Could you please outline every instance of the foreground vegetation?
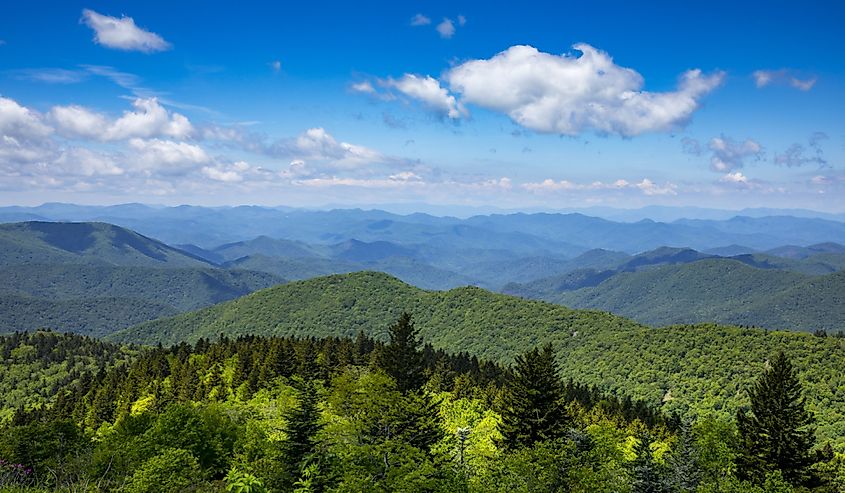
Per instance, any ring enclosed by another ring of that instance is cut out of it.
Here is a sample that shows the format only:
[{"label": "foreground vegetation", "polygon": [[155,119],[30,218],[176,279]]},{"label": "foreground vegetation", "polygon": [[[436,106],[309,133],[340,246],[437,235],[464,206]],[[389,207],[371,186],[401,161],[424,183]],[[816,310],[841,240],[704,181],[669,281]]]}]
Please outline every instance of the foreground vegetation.
[{"label": "foreground vegetation", "polygon": [[648,402],[666,412],[692,419],[711,413],[727,419],[748,402],[743,390],[764,369],[769,359],[781,349],[789,353],[807,390],[808,405],[818,418],[818,438],[832,441],[837,450],[845,450],[845,352],[845,339],[706,324],[654,329],[608,313],[580,310],[496,294],[477,288],[462,288],[444,292],[422,291],[384,274],[364,272],[313,279],[263,290],[242,298],[199,311],[145,324],[114,335],[116,341],[170,344],[216,338],[219,334],[280,336],[353,337],[360,331],[384,341],[385,329],[403,311],[413,312],[422,336],[436,348],[452,352],[464,351],[501,364],[511,364],[517,355],[539,344],[554,343],[562,377]]},{"label": "foreground vegetation", "polygon": [[[805,411],[797,376],[785,355],[774,355],[770,369],[758,373],[757,383],[747,391],[752,405],[740,411],[738,428],[732,419],[705,417],[686,423],[639,402],[623,399],[559,378],[552,345],[519,354],[508,369],[464,354],[450,355],[421,344],[419,333],[406,314],[389,328],[386,344],[360,334],[354,339],[305,339],[245,337],[146,350],[127,365],[115,365],[68,384],[51,406],[18,411],[0,433],[0,487],[3,491],[240,492],[288,491],[527,492],[543,491],[610,492],[837,492],[845,485],[845,457],[813,438],[811,416]],[[28,336],[17,335],[19,348],[29,344]]]}]

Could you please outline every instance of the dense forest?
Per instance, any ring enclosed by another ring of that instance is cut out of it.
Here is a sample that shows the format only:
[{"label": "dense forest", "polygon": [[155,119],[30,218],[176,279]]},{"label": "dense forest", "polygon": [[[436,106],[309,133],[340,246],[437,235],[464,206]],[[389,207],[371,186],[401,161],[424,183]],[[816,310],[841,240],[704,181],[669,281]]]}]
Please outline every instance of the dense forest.
[{"label": "dense forest", "polygon": [[52,402],[17,408],[0,433],[0,487],[2,491],[249,492],[411,491],[428,492],[516,491],[649,492],[837,492],[845,485],[845,457],[814,438],[811,414],[806,411],[797,374],[786,355],[773,353],[771,363],[745,391],[750,401],[731,420],[708,416],[689,422],[647,405],[560,377],[554,347],[550,344],[524,351],[506,367],[462,353],[449,354],[423,343],[411,317],[405,313],[388,328],[384,342],[359,334],[354,338],[224,337],[138,351],[77,336],[50,333],[16,334],[3,339],[3,356],[32,362],[35,350],[42,362],[86,359],[90,364],[66,382]]},{"label": "dense forest", "polygon": [[501,364],[511,364],[517,355],[534,346],[550,342],[555,345],[562,376],[661,406],[665,411],[693,419],[705,412],[730,418],[747,400],[742,391],[765,366],[768,359],[780,349],[789,352],[808,391],[808,404],[817,415],[819,438],[832,440],[837,447],[845,447],[845,353],[845,338],[707,324],[651,328],[604,312],[577,310],[547,303],[519,299],[469,287],[443,292],[423,291],[384,274],[367,272],[325,277],[278,286],[199,311],[143,324],[112,336],[115,340],[145,344],[191,342],[220,335],[263,335],[309,337],[354,337],[361,330],[373,337],[385,339],[385,328],[403,311],[413,312],[422,335],[436,348],[452,352],[464,351]]}]

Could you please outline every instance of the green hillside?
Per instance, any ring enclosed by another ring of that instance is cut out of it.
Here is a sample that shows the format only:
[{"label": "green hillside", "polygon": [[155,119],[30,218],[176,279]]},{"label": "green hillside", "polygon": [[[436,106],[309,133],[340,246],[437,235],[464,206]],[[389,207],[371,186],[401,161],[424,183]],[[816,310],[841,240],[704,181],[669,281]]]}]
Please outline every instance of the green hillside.
[{"label": "green hillside", "polygon": [[550,301],[573,307],[607,310],[647,324],[660,325],[683,323],[711,322],[757,326],[773,329],[801,330],[810,332],[821,329],[834,332],[845,328],[845,273],[841,272],[820,276],[809,276],[787,271],[754,268],[737,261],[726,259],[706,259],[688,264],[655,268],[641,271],[620,273],[595,286],[544,297]]},{"label": "green hillside", "polygon": [[180,312],[197,309],[244,295],[257,290],[286,282],[281,277],[266,273],[242,270],[229,270],[206,268],[179,268],[173,269],[80,265],[21,265],[0,268],[0,277],[6,281],[0,288],[0,295],[15,294],[52,299],[62,299],[108,297],[120,297],[154,301],[171,306]]},{"label": "green hillside", "polygon": [[134,298],[99,297],[56,300],[13,295],[0,296],[0,335],[19,331],[29,331],[43,328],[92,336],[103,336],[130,326],[162,317],[172,316],[181,312],[168,305]]},{"label": "green hillside", "polygon": [[130,230],[109,224],[99,223],[25,222],[21,223],[0,224],[0,265],[39,264],[57,264],[64,263],[159,267],[210,267],[209,263],[184,251],[179,250]]},{"label": "green hillside", "polygon": [[112,335],[112,340],[168,344],[224,334],[231,336],[242,334],[301,336],[353,336],[361,331],[384,339],[384,329],[404,310],[413,313],[422,336],[436,347],[452,352],[467,351],[484,358],[508,363],[520,352],[545,342],[555,343],[563,376],[660,405],[666,410],[685,414],[716,413],[730,416],[744,401],[742,389],[762,370],[768,358],[781,349],[788,353],[801,371],[811,407],[818,413],[820,437],[845,438],[845,377],[840,370],[845,364],[845,339],[823,338],[801,333],[777,332],[708,325],[682,326],[653,329],[605,312],[574,310],[561,306],[496,294],[477,288],[461,288],[441,293],[421,290],[381,273],[361,272],[313,279],[259,291],[245,297],[195,312],[146,323]]}]

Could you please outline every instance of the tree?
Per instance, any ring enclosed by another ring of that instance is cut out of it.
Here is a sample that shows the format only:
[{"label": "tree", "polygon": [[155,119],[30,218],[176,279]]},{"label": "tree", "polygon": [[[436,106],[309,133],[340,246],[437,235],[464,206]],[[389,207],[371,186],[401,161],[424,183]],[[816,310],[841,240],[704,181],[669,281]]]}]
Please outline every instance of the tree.
[{"label": "tree", "polygon": [[813,461],[810,451],[814,444],[813,416],[805,410],[805,401],[801,396],[802,388],[796,371],[784,353],[780,351],[771,364],[749,390],[750,404],[750,413],[746,410],[740,410],[737,415],[737,423],[740,435],[740,453],[737,461],[739,476],[762,485],[768,472],[780,471],[785,480],[795,485],[805,482],[809,476],[809,468]]},{"label": "tree", "polygon": [[199,464],[194,456],[188,450],[170,448],[164,450],[158,455],[151,457],[135,472],[126,485],[125,490],[130,493],[180,493],[195,487],[202,479],[202,474]]},{"label": "tree", "polygon": [[688,423],[684,423],[681,428],[677,444],[669,454],[666,460],[667,469],[666,482],[669,491],[676,493],[682,493],[695,492],[702,479],[702,472],[700,464],[700,454],[693,434]]},{"label": "tree", "polygon": [[320,419],[317,394],[313,382],[301,382],[298,405],[285,414],[287,440],[282,445],[282,455],[291,479],[298,477],[301,470],[314,456],[317,446],[317,440],[316,436],[322,427]]},{"label": "tree", "polygon": [[411,319],[411,315],[405,312],[400,317],[396,323],[389,328],[390,342],[382,348],[377,365],[396,381],[398,390],[403,393],[419,389],[425,382],[425,367],[421,350],[422,341],[418,336],[418,330],[414,325]]},{"label": "tree", "polygon": [[666,483],[663,479],[662,468],[655,462],[651,446],[651,438],[646,433],[640,436],[634,449],[636,456],[635,460],[630,464],[630,468],[632,479],[632,493],[662,493],[666,491]]},{"label": "tree", "polygon": [[563,436],[568,426],[568,418],[562,401],[563,388],[558,375],[558,370],[552,345],[548,344],[541,349],[535,348],[523,355],[517,356],[513,370],[514,375],[506,390],[503,411],[503,430],[507,443],[512,447],[530,446],[541,440],[550,440]]}]

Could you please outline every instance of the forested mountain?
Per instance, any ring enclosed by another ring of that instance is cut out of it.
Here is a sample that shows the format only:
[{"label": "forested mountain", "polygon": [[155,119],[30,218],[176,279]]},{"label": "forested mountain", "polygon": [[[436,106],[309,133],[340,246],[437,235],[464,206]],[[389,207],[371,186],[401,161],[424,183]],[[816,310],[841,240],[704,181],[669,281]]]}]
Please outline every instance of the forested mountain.
[{"label": "forested mountain", "polygon": [[0,287],[0,333],[47,328],[99,336],[145,321],[211,305],[287,281],[271,274],[241,270],[227,270],[208,268],[173,268],[123,267],[99,265],[49,265],[25,264],[0,268],[0,277],[5,281]]},{"label": "forested mountain", "polygon": [[729,417],[743,401],[737,394],[764,365],[769,355],[781,349],[790,352],[808,389],[811,408],[818,413],[820,437],[845,437],[845,395],[837,390],[845,381],[839,369],[845,362],[845,339],[712,325],[679,326],[655,329],[603,312],[573,310],[562,306],[499,295],[476,288],[461,288],[445,292],[422,291],[381,273],[363,272],[301,281],[260,291],[251,295],[192,313],[146,323],[111,336],[111,340],[169,344],[227,335],[330,336],[354,337],[359,331],[384,339],[383,329],[404,310],[414,314],[421,335],[435,347],[455,352],[464,350],[483,358],[507,363],[527,348],[550,341],[556,345],[562,376],[661,405],[665,411],[676,411],[688,416],[713,411]]},{"label": "forested mountain", "polygon": [[607,310],[647,324],[662,325],[681,323],[713,322],[764,327],[770,329],[809,331],[824,330],[832,333],[845,329],[845,271],[819,276],[810,276],[788,271],[753,268],[735,260],[719,258],[703,260],[686,264],[615,274],[602,281],[600,277],[589,283],[551,286],[560,290],[553,294],[537,292],[510,290],[515,294],[526,294],[571,307]]},{"label": "forested mountain", "polygon": [[285,282],[284,278],[265,272],[221,269],[198,257],[123,228],[101,223],[70,223],[31,222],[0,225],[0,326],[0,333],[47,328],[93,335],[102,335],[145,321],[207,306],[244,295],[258,289]]},{"label": "forested mountain", "polygon": [[24,222],[0,225],[0,265],[39,264],[89,264],[154,267],[210,267],[209,263],[195,256],[129,230],[109,224],[101,223]]}]

